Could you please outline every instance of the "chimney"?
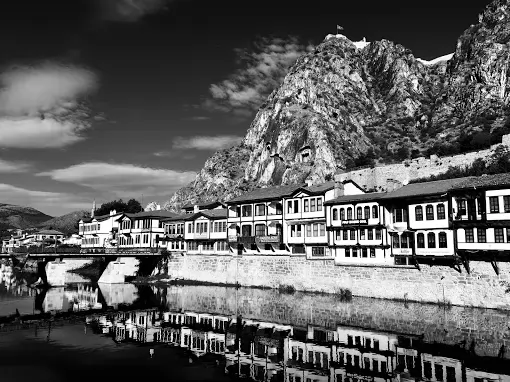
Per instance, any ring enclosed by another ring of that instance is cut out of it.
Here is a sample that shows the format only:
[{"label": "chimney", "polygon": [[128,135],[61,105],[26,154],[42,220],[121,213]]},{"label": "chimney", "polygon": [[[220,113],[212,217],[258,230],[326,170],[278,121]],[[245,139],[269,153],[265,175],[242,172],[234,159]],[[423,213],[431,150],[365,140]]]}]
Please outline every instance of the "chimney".
[{"label": "chimney", "polygon": [[389,177],[386,181],[386,192],[392,192],[402,187],[403,185],[400,181],[393,179],[389,179]]},{"label": "chimney", "polygon": [[161,210],[161,208],[160,204],[157,204],[156,206],[156,210],[159,211]]},{"label": "chimney", "polygon": [[312,179],[307,179],[306,181],[305,179],[306,186],[309,187],[313,186],[313,182]]},{"label": "chimney", "polygon": [[193,212],[195,213],[199,212],[199,206],[198,205],[194,205],[194,209]]},{"label": "chimney", "polygon": [[92,208],[91,213],[91,218],[94,218],[96,207],[96,203],[94,199]]},{"label": "chimney", "polygon": [[346,179],[346,178],[345,174],[338,174],[334,176],[334,198],[338,198],[339,197],[344,196],[344,183],[343,183]]}]

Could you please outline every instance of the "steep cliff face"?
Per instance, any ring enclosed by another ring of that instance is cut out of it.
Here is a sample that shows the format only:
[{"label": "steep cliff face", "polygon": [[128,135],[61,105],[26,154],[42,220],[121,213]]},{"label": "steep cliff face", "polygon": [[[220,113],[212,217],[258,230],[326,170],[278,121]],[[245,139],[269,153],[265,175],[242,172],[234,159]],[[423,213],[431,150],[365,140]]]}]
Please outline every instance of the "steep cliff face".
[{"label": "steep cliff face", "polygon": [[368,43],[351,41],[343,35],[330,35],[310,53],[301,56],[290,70],[280,87],[273,91],[256,115],[241,146],[219,152],[209,159],[193,184],[177,192],[165,206],[169,209],[178,207],[181,203],[201,200],[228,199],[254,187],[301,182],[308,179],[317,182],[328,181],[337,170],[363,165],[415,157],[433,152],[440,155],[456,153],[467,149],[490,144],[490,136],[497,137],[510,131],[509,104],[510,14],[510,0],[496,0],[479,16],[479,23],[468,28],[459,39],[453,58],[432,64],[415,58],[409,49],[387,40]]}]

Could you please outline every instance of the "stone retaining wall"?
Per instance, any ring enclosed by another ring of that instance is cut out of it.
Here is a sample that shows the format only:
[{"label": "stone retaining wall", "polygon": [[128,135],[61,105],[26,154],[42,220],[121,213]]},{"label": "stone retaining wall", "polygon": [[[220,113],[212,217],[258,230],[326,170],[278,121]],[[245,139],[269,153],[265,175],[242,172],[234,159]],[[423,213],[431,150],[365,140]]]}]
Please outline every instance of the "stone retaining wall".
[{"label": "stone retaining wall", "polygon": [[[167,307],[171,310],[206,312],[213,314],[230,315],[240,314],[244,317],[269,322],[304,327],[312,325],[335,330],[339,326],[352,326],[374,331],[387,332],[404,335],[424,335],[424,341],[430,343],[435,342],[455,346],[465,339],[468,347],[474,339],[476,355],[497,356],[502,344],[510,347],[510,312],[460,307],[447,307],[430,304],[410,303],[355,297],[350,301],[342,301],[335,296],[308,294],[297,292],[293,294],[282,294],[275,290],[269,290],[200,286],[172,286],[157,291],[165,296]],[[510,359],[510,351],[505,356]]]},{"label": "stone retaining wall", "polygon": [[470,262],[471,274],[462,269],[462,274],[450,267],[421,265],[421,270],[411,267],[376,267],[335,265],[333,260],[309,260],[299,256],[253,256],[245,255],[241,257],[214,255],[188,255],[171,257],[167,261],[169,277],[217,283],[233,284],[237,283],[248,286],[262,286],[275,288],[288,285],[293,286],[296,290],[335,293],[348,289],[356,296],[447,304],[489,308],[510,309],[510,263],[499,263],[500,275],[496,274],[490,263],[482,262]]}]

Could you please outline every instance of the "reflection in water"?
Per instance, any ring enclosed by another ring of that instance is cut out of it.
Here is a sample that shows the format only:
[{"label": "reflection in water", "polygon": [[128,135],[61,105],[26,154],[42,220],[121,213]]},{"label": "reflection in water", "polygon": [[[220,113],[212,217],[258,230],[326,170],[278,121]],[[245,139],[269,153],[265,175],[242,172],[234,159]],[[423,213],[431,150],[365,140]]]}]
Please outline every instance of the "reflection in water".
[{"label": "reflection in water", "polygon": [[[355,299],[351,302],[338,301],[331,297],[299,294],[283,295],[275,291],[202,287],[170,287],[166,288],[140,287],[130,284],[92,285],[79,284],[45,290],[39,295],[41,312],[65,312],[81,319],[95,338],[111,338],[114,352],[125,352],[129,344],[163,343],[186,354],[186,362],[201,364],[205,362],[223,366],[227,375],[259,381],[312,382],[424,381],[431,382],[510,382],[510,355],[506,348],[510,345],[510,315],[503,312],[458,308],[445,309],[435,306],[364,299]],[[47,341],[51,341],[51,325],[66,325],[61,321],[41,321],[38,327],[43,329]],[[96,341],[101,345],[75,343],[76,347],[104,346],[104,342]],[[70,346],[81,339],[67,336]],[[84,318],[78,314],[91,310]]]}]

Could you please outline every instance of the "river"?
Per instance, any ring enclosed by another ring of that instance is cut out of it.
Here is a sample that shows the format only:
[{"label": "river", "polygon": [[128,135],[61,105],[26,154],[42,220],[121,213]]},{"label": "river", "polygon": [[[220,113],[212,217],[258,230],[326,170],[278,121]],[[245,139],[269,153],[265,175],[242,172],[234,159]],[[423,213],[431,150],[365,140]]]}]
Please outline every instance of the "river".
[{"label": "river", "polygon": [[201,286],[164,286],[121,284],[73,283],[65,287],[48,289],[29,287],[35,279],[5,267],[0,272],[0,382],[21,381],[72,381],[158,379],[171,381],[202,380],[220,381],[237,380],[304,382],[434,381],[441,382],[510,382],[510,312],[389,301],[365,298],[342,299],[327,295],[282,292],[271,290]]}]

